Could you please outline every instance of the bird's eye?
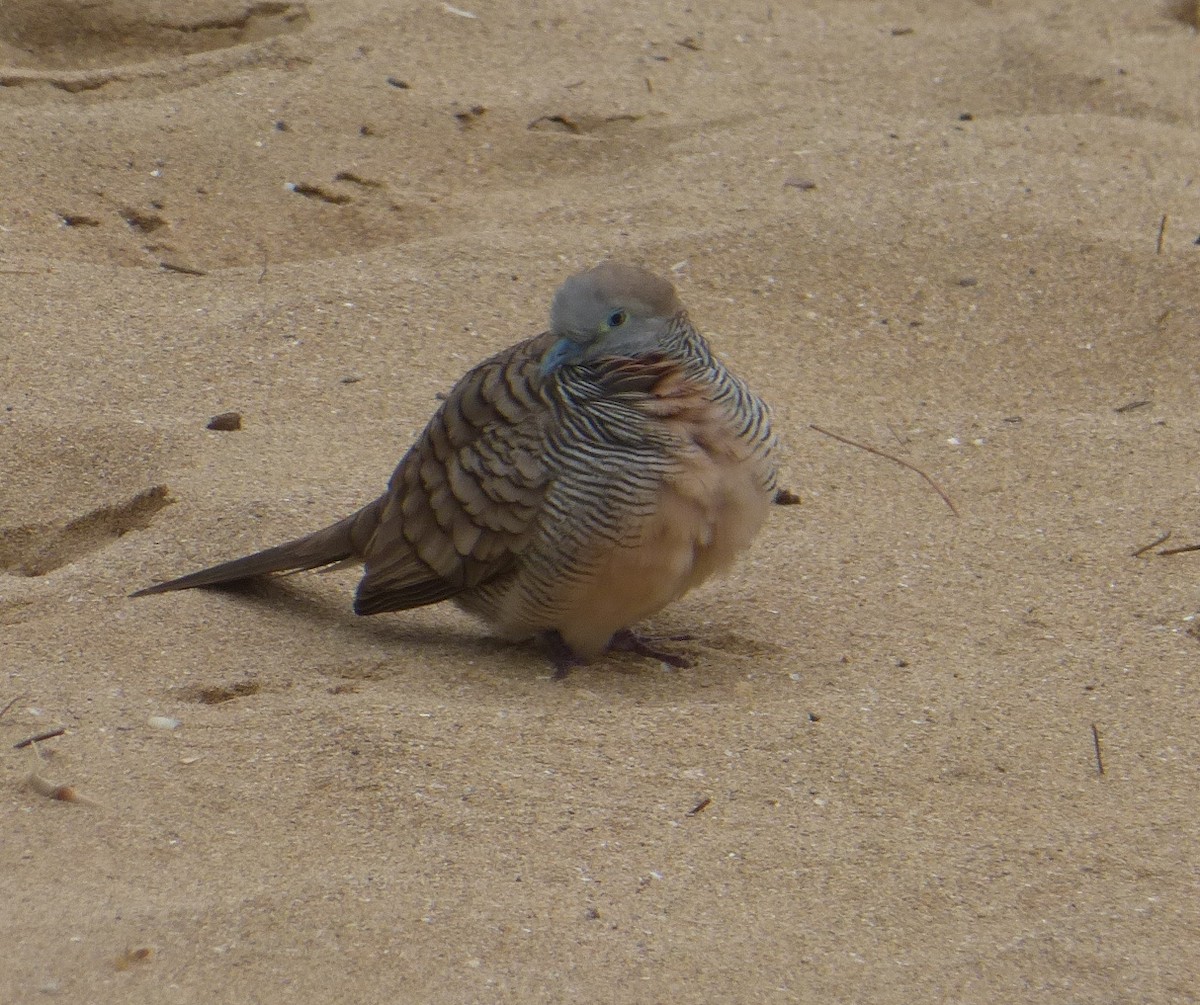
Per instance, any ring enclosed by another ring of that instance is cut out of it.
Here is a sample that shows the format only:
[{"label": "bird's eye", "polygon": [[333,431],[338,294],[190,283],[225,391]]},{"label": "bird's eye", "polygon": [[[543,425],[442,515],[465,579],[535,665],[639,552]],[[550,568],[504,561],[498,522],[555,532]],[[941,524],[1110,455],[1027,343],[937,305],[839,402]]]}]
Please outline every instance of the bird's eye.
[{"label": "bird's eye", "polygon": [[607,325],[611,328],[619,327],[625,323],[627,319],[627,313],[623,310],[618,310],[610,314],[607,320]]}]

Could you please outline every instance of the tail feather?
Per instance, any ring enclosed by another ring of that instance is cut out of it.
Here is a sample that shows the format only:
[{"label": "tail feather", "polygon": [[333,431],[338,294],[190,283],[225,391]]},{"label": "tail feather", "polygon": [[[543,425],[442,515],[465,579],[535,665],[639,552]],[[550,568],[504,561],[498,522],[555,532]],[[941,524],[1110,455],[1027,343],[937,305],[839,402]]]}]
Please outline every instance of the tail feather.
[{"label": "tail feather", "polygon": [[262,551],[136,591],[130,596],[137,597],[193,588],[210,587],[231,584],[273,573],[306,571],[360,556],[376,524],[380,499],[332,525],[305,536]]}]

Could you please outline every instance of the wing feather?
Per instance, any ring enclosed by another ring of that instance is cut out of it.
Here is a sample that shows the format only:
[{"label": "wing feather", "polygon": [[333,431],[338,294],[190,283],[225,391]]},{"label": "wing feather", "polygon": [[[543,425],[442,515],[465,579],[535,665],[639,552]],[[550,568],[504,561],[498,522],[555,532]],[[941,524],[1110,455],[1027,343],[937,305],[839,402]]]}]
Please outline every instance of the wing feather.
[{"label": "wing feather", "polygon": [[535,527],[550,477],[545,459],[546,427],[552,416],[541,394],[541,360],[554,338],[544,334],[511,347],[474,368],[457,383],[394,474],[382,502],[378,525],[364,552],[365,573],[356,593],[355,610],[362,615],[404,609],[448,599],[506,575],[514,568]]}]

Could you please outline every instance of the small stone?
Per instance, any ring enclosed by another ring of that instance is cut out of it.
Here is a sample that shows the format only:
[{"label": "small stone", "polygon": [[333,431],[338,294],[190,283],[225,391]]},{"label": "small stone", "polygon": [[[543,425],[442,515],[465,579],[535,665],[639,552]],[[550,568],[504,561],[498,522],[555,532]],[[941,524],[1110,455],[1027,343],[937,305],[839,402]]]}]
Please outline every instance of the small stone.
[{"label": "small stone", "polygon": [[166,716],[154,715],[147,718],[147,725],[152,728],[166,730],[175,730],[181,726],[181,720]]},{"label": "small stone", "polygon": [[206,428],[217,431],[237,431],[242,429],[242,413],[235,411],[228,411],[212,417],[208,423]]}]

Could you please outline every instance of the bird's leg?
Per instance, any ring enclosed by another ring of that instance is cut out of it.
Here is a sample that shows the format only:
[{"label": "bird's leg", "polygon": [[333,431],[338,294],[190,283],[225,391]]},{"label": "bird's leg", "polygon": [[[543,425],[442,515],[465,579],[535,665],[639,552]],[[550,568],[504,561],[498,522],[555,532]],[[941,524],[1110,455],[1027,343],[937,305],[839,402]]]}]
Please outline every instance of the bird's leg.
[{"label": "bird's leg", "polygon": [[[693,662],[688,658],[676,653],[659,648],[654,642],[627,629],[622,629],[615,633],[609,641],[608,650],[631,652],[644,657],[655,659],[674,667],[684,669],[693,667]],[[688,637],[681,636],[680,640]]]},{"label": "bird's leg", "polygon": [[551,630],[543,633],[541,637],[549,651],[552,664],[555,668],[551,679],[560,680],[566,678],[571,669],[584,664],[583,660],[572,650],[557,630]]}]

